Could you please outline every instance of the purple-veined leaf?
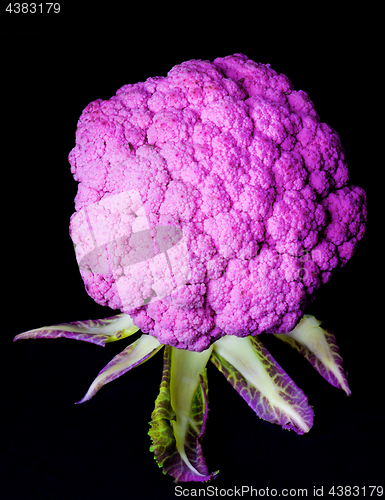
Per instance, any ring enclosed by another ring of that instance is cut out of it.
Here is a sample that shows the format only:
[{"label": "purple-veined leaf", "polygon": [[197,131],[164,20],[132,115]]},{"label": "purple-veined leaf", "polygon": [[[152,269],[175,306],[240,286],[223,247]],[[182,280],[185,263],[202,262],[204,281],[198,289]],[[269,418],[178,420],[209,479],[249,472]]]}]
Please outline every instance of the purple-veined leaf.
[{"label": "purple-veined leaf", "polygon": [[150,451],[154,452],[159,467],[163,467],[163,472],[168,474],[175,478],[175,482],[183,481],[206,482],[214,478],[219,472],[209,473],[202,450],[201,443],[205,430],[208,413],[208,389],[206,369],[206,365],[212,351],[212,347],[200,353],[186,350],[180,350],[170,346],[166,346],[164,353],[163,375],[159,394],[156,400],[149,431],[152,442]]},{"label": "purple-veined leaf", "polygon": [[164,346],[154,337],[143,333],[141,337],[117,355],[101,370],[84,397],[77,403],[79,404],[91,399],[101,388],[104,385],[119,377],[133,368],[143,363],[149,359]]},{"label": "purple-veined leaf", "polygon": [[293,347],[305,357],[312,365],[331,385],[344,390],[347,395],[351,394],[344,372],[343,363],[335,337],[333,333],[320,327],[321,323],[312,315],[304,315],[296,327],[290,332],[286,334],[275,334],[276,337]]},{"label": "purple-veined leaf", "polygon": [[78,321],[43,327],[27,331],[16,336],[13,341],[24,339],[44,338],[48,339],[57,338],[69,338],[88,342],[103,346],[107,343],[119,340],[133,334],[140,329],[133,324],[131,317],[126,314],[118,314],[118,315],[102,319]]},{"label": "purple-veined leaf", "polygon": [[286,429],[293,430],[299,434],[307,433],[312,426],[314,414],[305,395],[278,364],[269,353],[258,338],[249,336],[242,338],[231,336],[225,336],[214,343],[211,360],[231,384],[260,418],[279,425]]}]

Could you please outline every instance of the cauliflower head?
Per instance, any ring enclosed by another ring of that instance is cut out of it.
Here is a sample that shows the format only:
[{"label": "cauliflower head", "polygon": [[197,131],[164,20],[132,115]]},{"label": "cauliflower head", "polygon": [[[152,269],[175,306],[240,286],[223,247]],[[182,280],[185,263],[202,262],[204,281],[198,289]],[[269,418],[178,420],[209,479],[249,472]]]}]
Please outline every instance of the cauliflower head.
[{"label": "cauliflower head", "polygon": [[[76,214],[84,208],[118,194],[135,189],[139,192],[147,219],[152,227],[168,225],[178,227],[183,233],[191,272],[186,282],[161,299],[145,303],[147,289],[127,281],[127,293],[140,295],[144,304],[127,312],[142,331],[156,337],[160,343],[193,351],[203,351],[225,334],[241,337],[263,333],[287,333],[296,326],[319,286],[330,279],[332,271],[349,260],[365,231],[366,213],[366,197],[363,189],[350,184],[344,149],[335,130],[321,122],[308,95],[302,91],[296,91],[287,77],[274,71],[270,66],[254,62],[241,53],[212,61],[191,60],[173,67],[165,77],[148,78],[145,82],[125,85],[109,100],[96,100],[85,108],[78,122],[75,146],[68,156],[73,176],[79,183],[75,203]],[[107,269],[91,272],[80,270],[88,294],[99,304],[122,310],[121,290],[117,288],[116,277]],[[76,244],[83,237],[76,229],[73,216],[71,220],[71,236]]]}]

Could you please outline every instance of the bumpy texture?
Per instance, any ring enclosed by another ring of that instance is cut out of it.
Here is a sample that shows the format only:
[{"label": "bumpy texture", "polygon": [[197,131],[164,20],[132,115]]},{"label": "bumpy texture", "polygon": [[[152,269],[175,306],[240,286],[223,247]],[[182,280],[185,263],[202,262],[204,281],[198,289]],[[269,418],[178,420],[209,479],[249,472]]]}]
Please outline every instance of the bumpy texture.
[{"label": "bumpy texture", "polygon": [[[135,324],[144,332],[156,336],[161,343],[200,352],[224,334],[243,336],[263,333],[286,333],[294,328],[319,286],[329,280],[333,270],[349,260],[364,233],[366,217],[366,197],[363,189],[350,185],[344,149],[336,132],[320,120],[308,95],[302,91],[296,91],[286,76],[278,74],[268,65],[253,62],[240,53],[213,61],[192,60],[176,66],[164,77],[151,78],[141,83],[125,85],[109,101],[98,100],[88,105],[79,119],[75,147],[69,155],[72,175],[79,184],[75,204],[76,211],[109,196],[137,188],[143,200],[147,218],[152,225],[173,224],[182,228],[187,243],[192,273],[189,282],[164,299],[149,303],[130,312]],[[88,294],[99,304],[121,310],[119,295],[112,274],[88,274],[81,271]]]}]

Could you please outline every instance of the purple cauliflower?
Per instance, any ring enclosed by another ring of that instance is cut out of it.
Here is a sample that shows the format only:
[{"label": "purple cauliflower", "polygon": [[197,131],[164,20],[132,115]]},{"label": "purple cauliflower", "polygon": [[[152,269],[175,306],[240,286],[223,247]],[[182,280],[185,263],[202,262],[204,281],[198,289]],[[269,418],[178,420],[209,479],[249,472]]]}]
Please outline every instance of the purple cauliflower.
[{"label": "purple cauliflower", "polygon": [[[240,53],[213,61],[192,60],[175,66],[166,77],[149,78],[143,83],[124,85],[109,101],[98,100],[88,105],[80,117],[76,134],[76,145],[69,155],[72,175],[79,184],[75,204],[76,211],[114,195],[134,189],[140,192],[147,218],[152,227],[166,224],[180,228],[185,238],[191,271],[188,280],[169,295],[131,310],[123,309],[114,273],[81,272],[88,294],[99,304],[126,311],[142,331],[158,338],[160,343],[200,352],[226,334],[241,337],[263,333],[287,333],[295,327],[320,285],[330,279],[332,271],[349,260],[365,231],[366,201],[364,189],[350,185],[344,149],[336,132],[320,120],[307,93],[295,90],[286,76],[277,73],[267,65],[256,63]],[[149,290],[136,287],[136,292],[144,303]],[[82,237],[71,225],[72,237],[76,244]],[[126,286],[132,289],[132,281],[128,280]]]},{"label": "purple cauliflower", "polygon": [[76,134],[76,145],[69,155],[73,176],[79,183],[70,229],[79,268],[89,295],[98,303],[122,311],[116,316],[39,328],[17,335],[17,339],[66,337],[104,345],[143,331],[141,335],[101,370],[80,403],[89,400],[105,385],[163,350],[163,377],[150,424],[151,449],[159,466],[177,481],[209,481],[218,474],[207,469],[201,446],[208,414],[208,383],[206,365],[209,359],[260,418],[301,434],[308,432],[313,425],[313,411],[305,394],[282,369],[260,341],[259,333],[270,333],[301,353],[329,383],[351,395],[334,334],[322,328],[319,320],[303,312],[321,284],[328,282],[334,269],[347,263],[364,234],[367,213],[365,190],[350,184],[344,150],[334,129],[321,122],[306,92],[296,91],[286,76],[277,74],[269,65],[257,64],[240,53],[213,61],[192,60],[173,67],[166,77],[150,78],[143,83],[124,85],[111,100],[91,102],[81,115]]}]

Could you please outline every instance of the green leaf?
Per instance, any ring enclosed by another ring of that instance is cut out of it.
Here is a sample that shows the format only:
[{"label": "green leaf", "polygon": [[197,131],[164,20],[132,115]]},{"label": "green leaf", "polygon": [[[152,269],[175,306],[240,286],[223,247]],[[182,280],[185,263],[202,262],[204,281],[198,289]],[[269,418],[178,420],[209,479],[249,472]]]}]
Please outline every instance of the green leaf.
[{"label": "green leaf", "polygon": [[47,326],[27,331],[16,336],[13,341],[24,339],[43,338],[51,339],[54,338],[69,338],[88,342],[103,346],[107,343],[119,340],[133,334],[140,329],[133,324],[132,318],[126,314],[120,314],[115,316],[103,319],[80,321],[65,323],[57,325]]},{"label": "green leaf", "polygon": [[152,442],[150,451],[154,452],[159,467],[163,467],[163,472],[169,474],[175,478],[175,482],[184,481],[206,482],[214,478],[219,472],[209,473],[207,468],[200,443],[205,431],[206,422],[208,414],[208,390],[206,370],[206,365],[212,351],[212,347],[200,353],[185,350],[181,350],[166,345],[164,353],[163,375],[159,394],[156,400],[149,431]]},{"label": "green leaf", "polygon": [[351,394],[343,368],[343,362],[334,334],[320,327],[322,323],[313,316],[309,315],[304,315],[298,325],[290,332],[286,334],[275,334],[276,337],[294,348],[306,358],[312,365],[331,385],[344,390],[347,395]]},{"label": "green leaf", "polygon": [[115,357],[101,370],[84,397],[78,403],[82,403],[90,399],[100,390],[102,386],[121,376],[133,368],[143,363],[149,359],[163,347],[155,337],[145,334],[143,334],[140,338],[130,345]]},{"label": "green leaf", "polygon": [[241,338],[233,336],[225,336],[214,343],[211,360],[220,371],[260,418],[281,425],[283,428],[293,430],[300,435],[309,431],[313,422],[313,412],[304,393],[291,379],[272,357],[259,339],[251,336]]}]

